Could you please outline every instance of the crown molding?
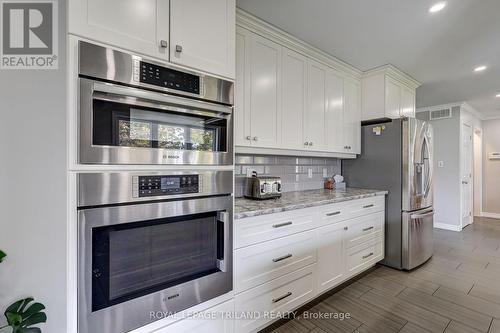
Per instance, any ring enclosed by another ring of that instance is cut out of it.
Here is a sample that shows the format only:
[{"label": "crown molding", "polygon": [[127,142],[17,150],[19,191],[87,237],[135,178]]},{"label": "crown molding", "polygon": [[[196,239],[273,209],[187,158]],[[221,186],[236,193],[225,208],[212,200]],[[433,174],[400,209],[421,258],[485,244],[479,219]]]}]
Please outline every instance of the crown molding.
[{"label": "crown molding", "polygon": [[320,62],[327,66],[331,67],[336,70],[354,78],[361,79],[363,72],[351,65],[303,41],[280,29],[245,11],[240,8],[236,8],[236,25],[240,27],[251,31],[274,42],[300,53],[305,56]]},{"label": "crown molding", "polygon": [[462,108],[477,118],[483,121],[484,119],[485,121],[485,116],[478,111],[466,102],[463,102],[461,105]]},{"label": "crown molding", "polygon": [[382,74],[388,75],[393,78],[401,82],[410,88],[415,89],[422,85],[421,83],[408,74],[391,64],[388,64],[363,72],[363,78],[369,77]]}]

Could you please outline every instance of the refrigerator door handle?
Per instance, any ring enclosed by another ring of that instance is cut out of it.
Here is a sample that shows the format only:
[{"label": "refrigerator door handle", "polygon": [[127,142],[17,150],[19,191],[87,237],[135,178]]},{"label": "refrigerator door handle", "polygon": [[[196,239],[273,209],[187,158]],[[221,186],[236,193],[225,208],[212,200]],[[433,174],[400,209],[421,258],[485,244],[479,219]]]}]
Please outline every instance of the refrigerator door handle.
[{"label": "refrigerator door handle", "polygon": [[414,214],[410,215],[410,218],[413,220],[417,219],[421,219],[429,217],[434,215],[435,214],[434,210],[433,210],[419,214]]}]

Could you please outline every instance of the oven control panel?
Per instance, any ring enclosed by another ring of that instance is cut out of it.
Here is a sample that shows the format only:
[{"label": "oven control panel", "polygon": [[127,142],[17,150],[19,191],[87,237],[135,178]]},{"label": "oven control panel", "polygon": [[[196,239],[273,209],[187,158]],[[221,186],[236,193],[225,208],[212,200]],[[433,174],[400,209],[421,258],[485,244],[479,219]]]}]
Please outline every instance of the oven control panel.
[{"label": "oven control panel", "polygon": [[164,88],[186,92],[198,95],[200,95],[200,82],[201,78],[199,76],[179,71],[149,63],[135,60],[134,65],[134,81],[136,81]]},{"label": "oven control panel", "polygon": [[132,193],[134,198],[160,196],[175,195],[201,193],[202,179],[200,175],[170,175],[160,176],[157,175],[153,176],[133,176],[133,186]]}]

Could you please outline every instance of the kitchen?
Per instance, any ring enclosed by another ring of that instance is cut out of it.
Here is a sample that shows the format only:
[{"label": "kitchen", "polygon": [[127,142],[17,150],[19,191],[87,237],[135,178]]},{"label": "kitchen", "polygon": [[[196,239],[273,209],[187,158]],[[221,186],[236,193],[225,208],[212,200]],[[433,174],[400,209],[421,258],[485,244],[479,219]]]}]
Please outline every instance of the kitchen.
[{"label": "kitchen", "polygon": [[[457,54],[458,68],[467,59],[466,78],[450,75],[453,62],[441,72],[422,69],[433,57],[394,51],[394,56],[368,40],[384,34],[367,28],[374,25],[387,32],[394,26],[368,18],[361,5],[337,1],[324,3],[276,0],[125,0],[46,0],[49,7],[22,5],[3,0],[2,9],[12,31],[24,22],[19,13],[44,17],[40,24],[52,23],[51,44],[30,19],[28,41],[50,45],[54,60],[39,69],[1,67],[2,100],[3,117],[2,217],[0,247],[7,255],[1,262],[1,311],[18,298],[32,296],[44,305],[45,317],[32,324],[43,332],[136,332],[355,332],[495,332],[500,329],[500,296],[495,285],[500,259],[495,187],[497,151],[495,112],[500,106],[494,90],[495,50],[470,45],[482,55]],[[445,34],[466,16],[495,38],[494,14],[499,5],[488,1],[474,9],[470,1],[424,1],[418,4],[383,3],[366,5],[382,19],[382,9],[392,8],[413,24],[403,28],[421,42],[430,28]],[[16,35],[4,33],[4,56],[8,46],[19,49],[12,54],[38,54],[36,48],[21,52]],[[297,20],[308,10],[322,19],[308,25]],[[394,39],[390,41],[403,50],[412,44],[412,38]],[[461,28],[468,37],[476,31],[472,25]],[[9,317],[0,319],[0,326],[13,327]],[[359,29],[348,23],[363,17]],[[327,11],[336,13],[334,24],[328,20]],[[445,90],[438,80],[450,79]],[[37,149],[18,150],[18,144]]]}]

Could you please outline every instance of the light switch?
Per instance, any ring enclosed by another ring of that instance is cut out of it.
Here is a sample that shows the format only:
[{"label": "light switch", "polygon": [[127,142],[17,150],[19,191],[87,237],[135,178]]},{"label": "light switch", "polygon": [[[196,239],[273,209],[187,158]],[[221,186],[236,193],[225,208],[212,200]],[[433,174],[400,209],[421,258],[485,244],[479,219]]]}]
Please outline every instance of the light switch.
[{"label": "light switch", "polygon": [[438,167],[440,168],[444,168],[445,163],[443,162],[445,161],[438,161]]}]

